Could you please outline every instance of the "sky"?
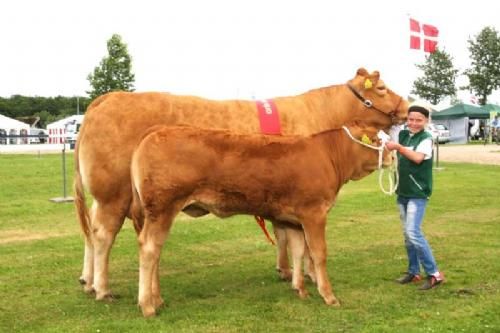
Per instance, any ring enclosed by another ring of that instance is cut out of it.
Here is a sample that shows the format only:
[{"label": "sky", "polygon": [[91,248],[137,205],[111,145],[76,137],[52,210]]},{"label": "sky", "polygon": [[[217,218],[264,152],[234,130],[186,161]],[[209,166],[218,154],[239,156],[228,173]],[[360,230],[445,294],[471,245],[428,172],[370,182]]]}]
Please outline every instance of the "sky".
[{"label": "sky", "polygon": [[[439,29],[439,46],[452,56],[456,68],[462,71],[470,65],[467,39],[475,36],[487,25],[500,31],[500,4],[490,0],[476,0],[472,2],[442,1],[393,1],[269,0],[165,0],[161,1],[97,0],[76,1],[66,0],[17,0],[3,2],[0,24],[0,96],[7,97],[16,94],[31,96],[85,96],[90,88],[87,77],[107,54],[106,43],[114,33],[121,35],[131,56],[136,91],[159,91],[218,99],[245,99],[295,95],[319,87],[344,83],[354,76],[358,68],[363,67],[370,71],[378,70],[386,84],[399,94],[407,97],[415,79],[422,75],[413,65],[424,61],[424,52],[409,49],[409,17],[434,25]],[[469,102],[470,92],[460,92],[459,97]],[[500,104],[500,96],[496,92],[490,100]],[[460,78],[457,85],[466,84],[466,79]]]}]

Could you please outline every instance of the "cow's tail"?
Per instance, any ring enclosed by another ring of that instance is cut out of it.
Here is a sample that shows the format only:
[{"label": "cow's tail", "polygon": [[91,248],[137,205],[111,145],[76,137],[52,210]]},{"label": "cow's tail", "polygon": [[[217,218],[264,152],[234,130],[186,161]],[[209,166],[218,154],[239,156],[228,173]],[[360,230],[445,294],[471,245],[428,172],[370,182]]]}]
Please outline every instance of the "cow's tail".
[{"label": "cow's tail", "polygon": [[82,231],[89,242],[91,240],[90,233],[90,229],[91,222],[88,208],[86,204],[85,193],[83,185],[82,178],[80,170],[79,145],[80,140],[77,140],[75,148],[75,165],[74,188],[74,199],[76,210],[77,215]]}]

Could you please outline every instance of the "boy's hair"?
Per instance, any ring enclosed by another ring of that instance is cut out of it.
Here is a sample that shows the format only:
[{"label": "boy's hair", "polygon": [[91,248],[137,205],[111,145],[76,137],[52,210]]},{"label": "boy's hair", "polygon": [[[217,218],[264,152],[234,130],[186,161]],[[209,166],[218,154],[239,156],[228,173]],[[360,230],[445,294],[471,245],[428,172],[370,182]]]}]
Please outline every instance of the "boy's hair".
[{"label": "boy's hair", "polygon": [[429,118],[429,113],[430,113],[428,109],[427,108],[420,105],[413,105],[409,107],[408,113],[413,112],[418,112],[422,114],[427,118]]}]

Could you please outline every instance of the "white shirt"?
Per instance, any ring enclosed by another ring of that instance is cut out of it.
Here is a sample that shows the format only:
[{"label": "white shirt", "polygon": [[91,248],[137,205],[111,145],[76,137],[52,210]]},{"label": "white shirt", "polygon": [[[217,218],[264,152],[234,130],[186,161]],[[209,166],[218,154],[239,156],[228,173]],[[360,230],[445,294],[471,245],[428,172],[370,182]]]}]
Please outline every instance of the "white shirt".
[{"label": "white shirt", "polygon": [[[424,160],[428,160],[428,159],[432,158],[433,150],[433,142],[431,138],[430,138],[422,140],[419,145],[416,147],[415,151],[424,154]],[[414,135],[410,133],[410,137]],[[413,147],[409,148],[413,150]]]}]

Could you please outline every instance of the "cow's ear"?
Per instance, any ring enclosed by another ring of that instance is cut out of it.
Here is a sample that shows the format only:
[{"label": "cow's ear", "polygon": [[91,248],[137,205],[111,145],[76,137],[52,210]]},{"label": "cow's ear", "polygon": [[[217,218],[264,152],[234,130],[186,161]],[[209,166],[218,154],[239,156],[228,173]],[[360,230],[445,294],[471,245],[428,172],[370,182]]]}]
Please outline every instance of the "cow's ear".
[{"label": "cow's ear", "polygon": [[364,79],[364,89],[371,89],[372,87],[376,87],[380,77],[380,75],[378,71],[374,71],[373,73],[368,76]]},{"label": "cow's ear", "polygon": [[368,77],[369,75],[368,71],[364,68],[362,68],[362,67],[358,69],[356,75],[359,76]]}]

